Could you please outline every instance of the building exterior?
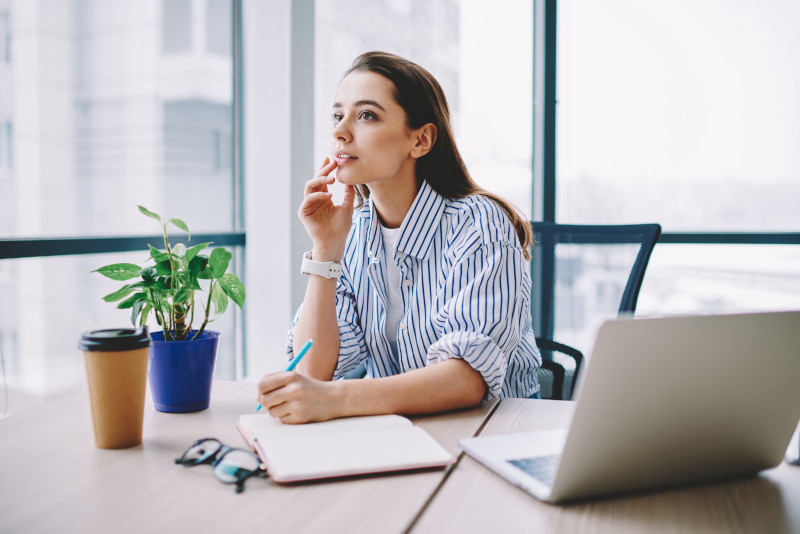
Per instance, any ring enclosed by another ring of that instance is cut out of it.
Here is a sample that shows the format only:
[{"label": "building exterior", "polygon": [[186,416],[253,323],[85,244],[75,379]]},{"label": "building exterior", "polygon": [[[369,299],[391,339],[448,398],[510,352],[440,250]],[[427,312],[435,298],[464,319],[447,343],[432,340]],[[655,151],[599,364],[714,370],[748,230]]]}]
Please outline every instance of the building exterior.
[{"label": "building exterior", "polygon": [[[0,237],[49,237],[161,233],[158,227],[135,209],[138,203],[164,215],[185,219],[193,232],[228,231],[233,228],[231,8],[231,0],[0,0],[0,190]],[[98,275],[85,275],[97,267],[115,261],[111,255],[0,261],[0,343],[10,384],[32,394],[51,393],[74,385],[83,373],[75,346],[81,329],[129,325],[128,315],[99,300],[111,287]],[[133,254],[123,261],[144,262],[143,254]]]}]

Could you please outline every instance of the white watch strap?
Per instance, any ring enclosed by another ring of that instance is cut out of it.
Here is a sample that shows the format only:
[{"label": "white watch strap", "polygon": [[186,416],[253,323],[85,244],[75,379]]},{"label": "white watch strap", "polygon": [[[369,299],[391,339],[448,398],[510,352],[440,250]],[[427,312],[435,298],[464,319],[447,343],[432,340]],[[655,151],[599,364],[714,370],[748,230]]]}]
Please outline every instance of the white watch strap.
[{"label": "white watch strap", "polygon": [[341,263],[331,261],[325,262],[320,262],[312,260],[311,257],[312,254],[310,250],[309,252],[304,253],[301,265],[301,273],[305,275],[316,275],[328,279],[341,277],[342,267]]}]

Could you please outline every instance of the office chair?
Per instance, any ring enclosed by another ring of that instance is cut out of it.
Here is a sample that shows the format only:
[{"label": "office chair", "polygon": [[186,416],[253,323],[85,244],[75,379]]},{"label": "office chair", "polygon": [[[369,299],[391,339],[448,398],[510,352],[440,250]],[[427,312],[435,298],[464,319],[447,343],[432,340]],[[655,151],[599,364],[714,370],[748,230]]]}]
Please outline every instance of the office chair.
[{"label": "office chair", "polygon": [[583,352],[590,349],[597,329],[604,320],[635,311],[638,295],[650,256],[661,231],[660,224],[616,225],[571,225],[546,222],[532,222],[535,238],[531,263],[532,296],[531,309],[533,326],[543,362],[538,374],[542,398],[570,400],[584,359]]}]

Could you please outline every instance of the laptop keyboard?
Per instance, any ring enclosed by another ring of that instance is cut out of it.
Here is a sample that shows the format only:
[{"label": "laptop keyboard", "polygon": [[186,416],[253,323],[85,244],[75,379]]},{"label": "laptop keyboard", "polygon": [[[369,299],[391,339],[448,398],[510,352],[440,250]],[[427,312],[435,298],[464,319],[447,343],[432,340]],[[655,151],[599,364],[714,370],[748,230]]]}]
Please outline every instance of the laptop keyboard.
[{"label": "laptop keyboard", "polygon": [[555,455],[507,460],[510,464],[525,472],[550,487],[552,486],[561,455],[555,453]]}]

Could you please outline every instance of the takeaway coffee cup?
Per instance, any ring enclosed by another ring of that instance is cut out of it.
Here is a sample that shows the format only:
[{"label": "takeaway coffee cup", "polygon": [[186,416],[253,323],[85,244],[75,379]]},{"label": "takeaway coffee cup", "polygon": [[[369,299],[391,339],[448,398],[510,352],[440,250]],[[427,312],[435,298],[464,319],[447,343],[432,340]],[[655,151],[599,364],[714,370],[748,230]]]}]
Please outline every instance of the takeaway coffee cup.
[{"label": "takeaway coffee cup", "polygon": [[83,332],[78,347],[83,351],[88,383],[96,447],[106,449],[118,449],[136,446],[142,443],[143,418],[150,339],[147,327],[135,328],[97,330]]}]

